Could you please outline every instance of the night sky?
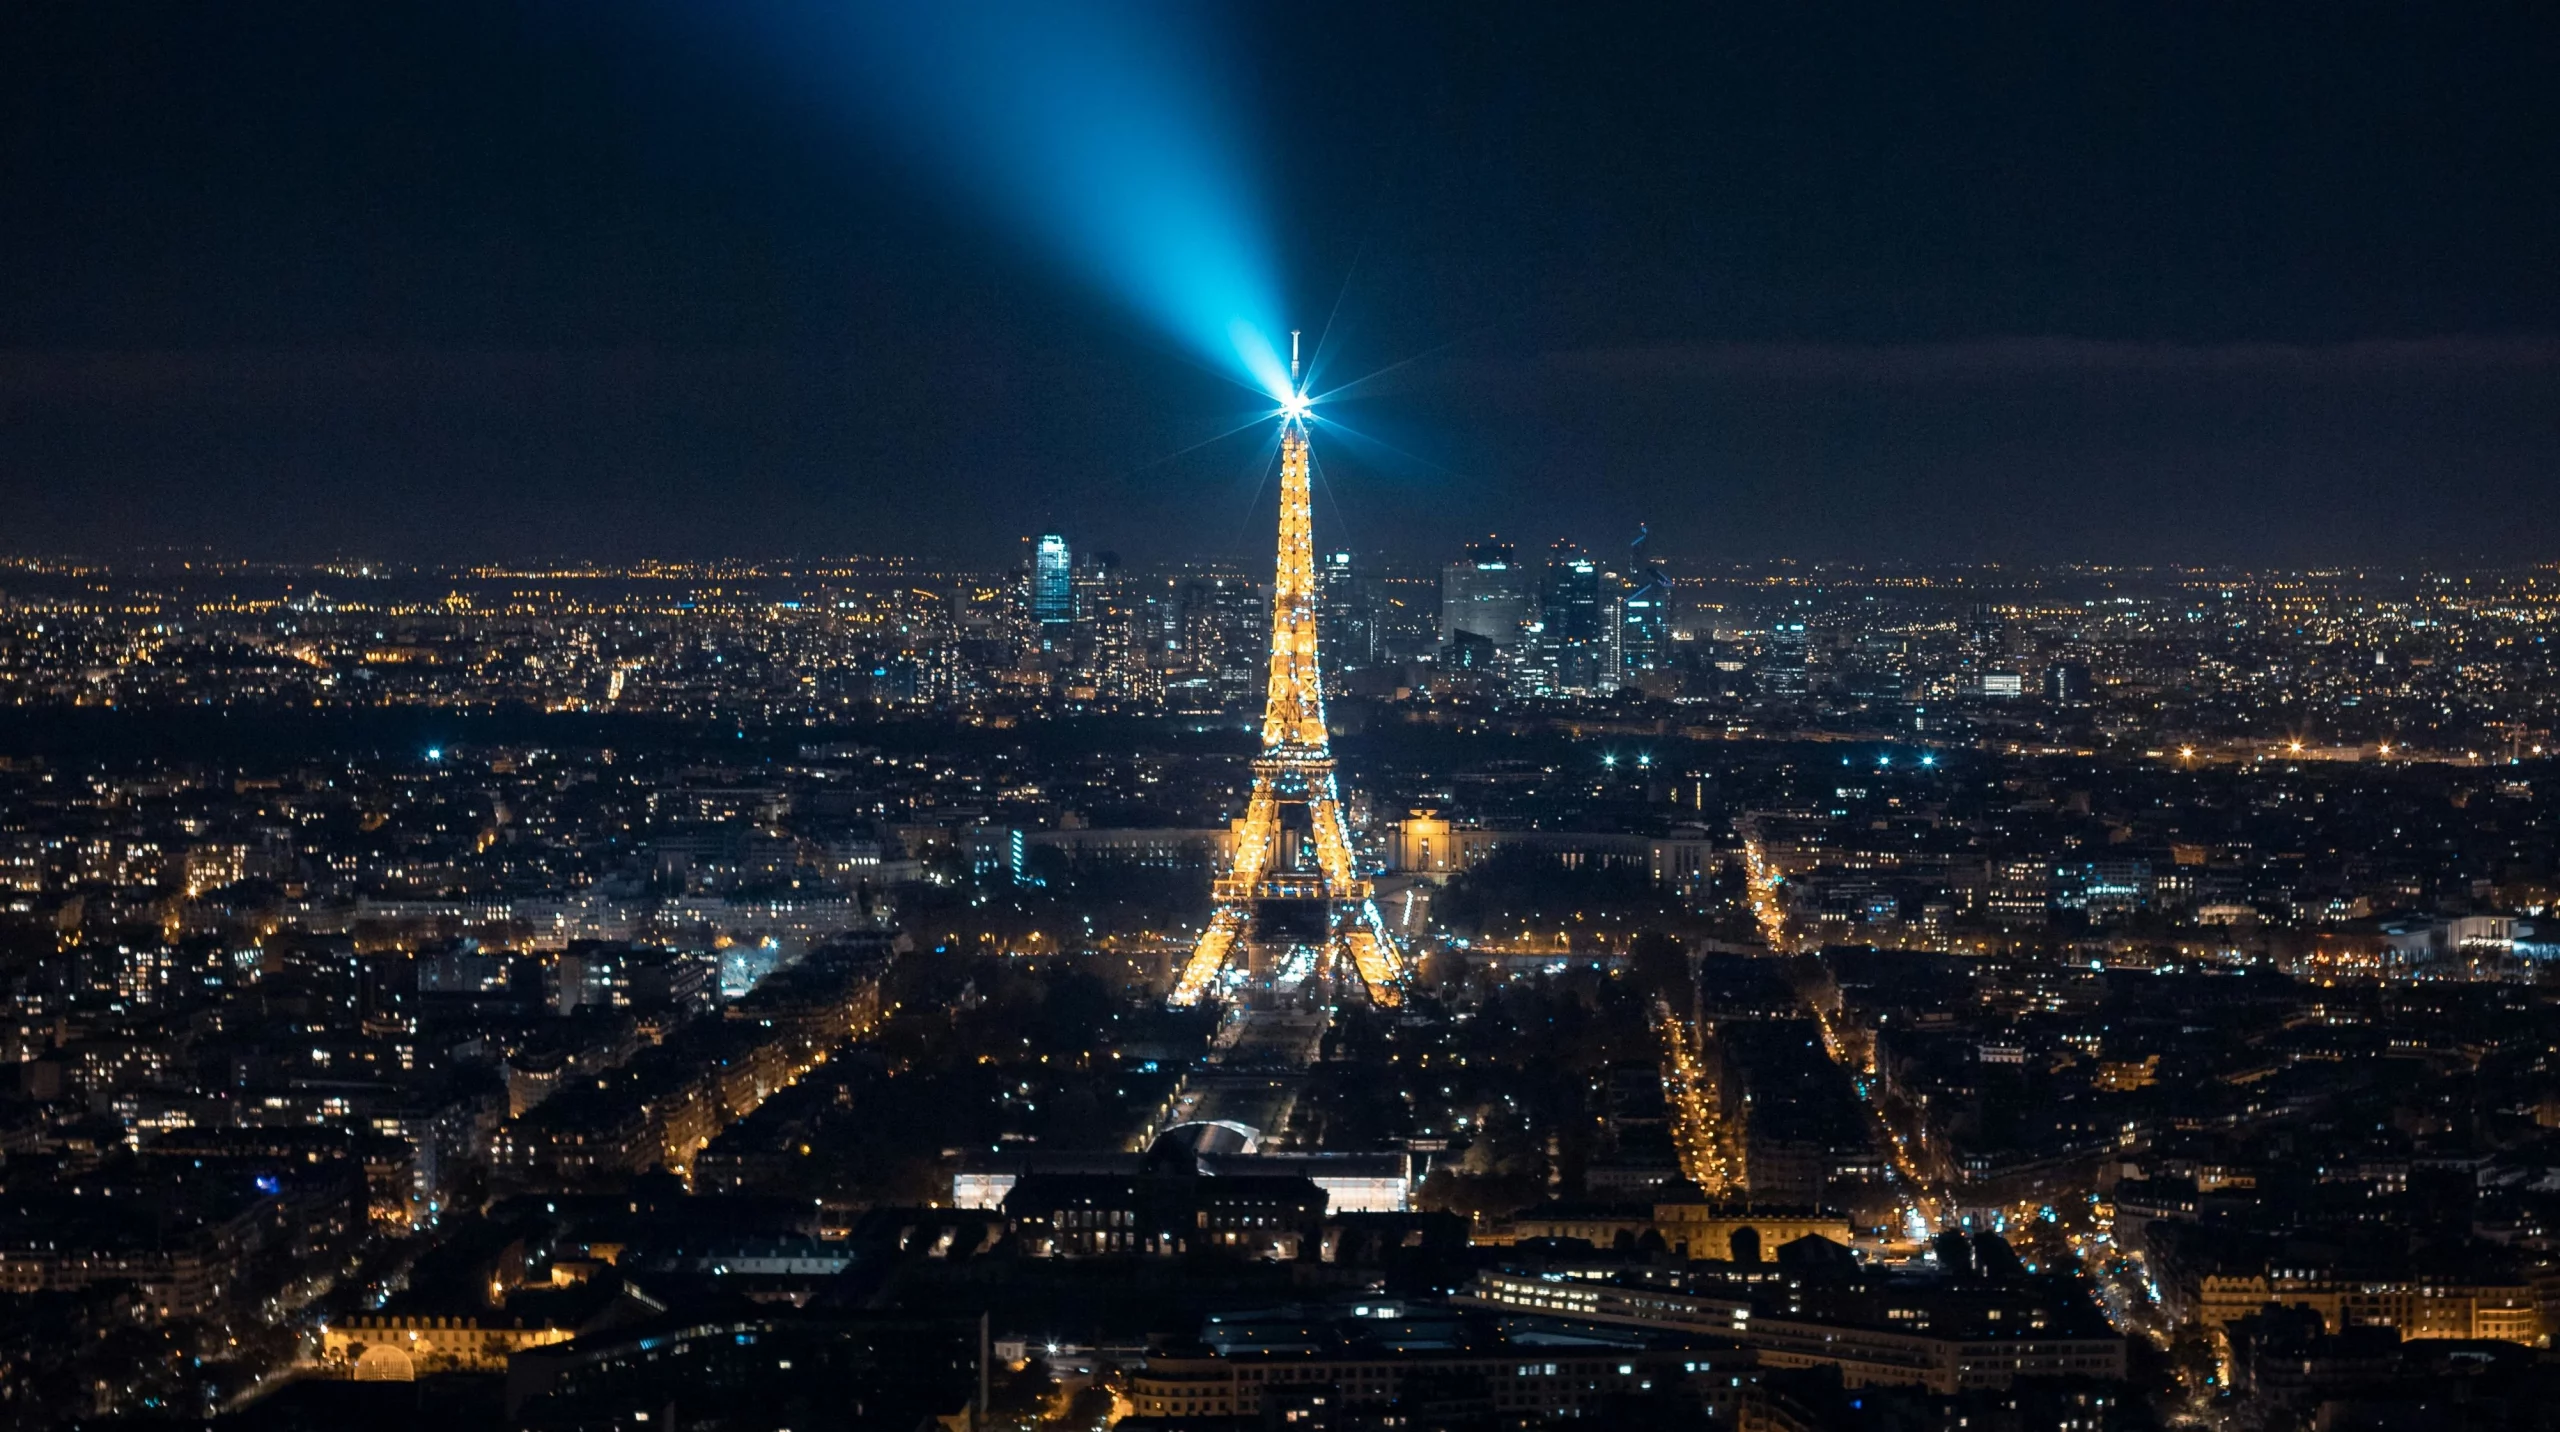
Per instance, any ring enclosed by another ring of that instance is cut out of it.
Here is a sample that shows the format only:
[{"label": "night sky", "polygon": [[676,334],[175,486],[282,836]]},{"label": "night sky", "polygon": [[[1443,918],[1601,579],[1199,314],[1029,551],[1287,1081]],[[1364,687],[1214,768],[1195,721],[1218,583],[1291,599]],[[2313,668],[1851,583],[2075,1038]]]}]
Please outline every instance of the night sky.
[{"label": "night sky", "polygon": [[[1235,4],[1153,50],[1221,100],[1236,190],[1254,198],[1278,291],[1308,330],[1330,327],[1322,385],[1386,368],[1326,408],[1319,539],[1423,562],[1477,533],[1615,547],[1644,519],[1674,566],[1771,558],[2321,564],[2552,560],[2560,512],[2560,8],[2548,4],[1883,6]],[[858,92],[880,65],[824,7],[769,4],[173,4],[16,6],[0,26],[0,549],[105,555],[171,543],[282,557],[683,556],[899,552],[994,563],[1045,523],[1137,562],[1266,552],[1261,434],[1189,446],[1253,414],[1258,401],[1028,226],[1000,215],[949,158]]]}]

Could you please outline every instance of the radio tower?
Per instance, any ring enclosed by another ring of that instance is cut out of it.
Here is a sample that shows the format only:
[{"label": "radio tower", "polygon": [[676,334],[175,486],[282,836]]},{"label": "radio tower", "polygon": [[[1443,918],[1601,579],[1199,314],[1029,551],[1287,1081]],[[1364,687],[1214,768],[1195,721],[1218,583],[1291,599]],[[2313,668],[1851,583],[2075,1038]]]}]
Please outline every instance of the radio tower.
[{"label": "radio tower", "polygon": [[[1292,397],[1283,405],[1280,509],[1268,687],[1261,754],[1253,763],[1253,785],[1229,871],[1214,882],[1215,911],[1170,995],[1177,1007],[1196,1003],[1242,946],[1264,943],[1314,947],[1320,968],[1338,971],[1346,958],[1375,1004],[1392,1007],[1401,1001],[1402,959],[1371,896],[1371,884],[1357,874],[1329,743],[1319,672],[1306,396],[1295,391],[1299,374],[1298,333],[1292,332]],[[1281,868],[1283,810],[1304,808],[1314,855],[1313,870]]]}]

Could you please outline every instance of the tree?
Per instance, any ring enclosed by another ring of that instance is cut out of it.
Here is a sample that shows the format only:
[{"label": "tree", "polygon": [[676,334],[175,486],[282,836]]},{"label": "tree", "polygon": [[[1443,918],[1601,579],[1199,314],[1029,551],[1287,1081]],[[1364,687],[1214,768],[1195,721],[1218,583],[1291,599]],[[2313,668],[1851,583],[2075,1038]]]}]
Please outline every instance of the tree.
[{"label": "tree", "polygon": [[1692,976],[1685,943],[1675,936],[1658,931],[1648,930],[1637,935],[1630,946],[1630,975],[1640,991],[1648,996],[1665,1000],[1675,1011],[1685,1009],[1690,1000]]},{"label": "tree", "polygon": [[1042,1419],[1057,1388],[1057,1381],[1044,1358],[1035,1355],[990,1388],[988,1411],[990,1419],[1001,1426],[1030,1427]]}]

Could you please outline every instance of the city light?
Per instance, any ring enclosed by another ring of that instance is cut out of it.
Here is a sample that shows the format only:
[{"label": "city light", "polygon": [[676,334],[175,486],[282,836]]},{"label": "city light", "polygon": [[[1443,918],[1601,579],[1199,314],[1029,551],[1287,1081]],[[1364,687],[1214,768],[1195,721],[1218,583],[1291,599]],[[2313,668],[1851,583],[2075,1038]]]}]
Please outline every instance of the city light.
[{"label": "city light", "polygon": [[[2232,1432],[2550,1421],[2560,1314],[2560,819],[2560,567],[2550,557],[2548,229],[2544,20],[2410,7],[2307,24],[1864,25],[1689,13],[1588,25],[1161,0],[834,0],[834,4],[526,7],[527,17],[308,18],[74,7],[11,36],[41,157],[9,191],[35,336],[0,359],[11,522],[0,568],[0,1398],[9,1428],[474,1424],[532,1427],[1631,1427]],[[2178,124],[2088,98],[2157,94],[2167,53]]]}]

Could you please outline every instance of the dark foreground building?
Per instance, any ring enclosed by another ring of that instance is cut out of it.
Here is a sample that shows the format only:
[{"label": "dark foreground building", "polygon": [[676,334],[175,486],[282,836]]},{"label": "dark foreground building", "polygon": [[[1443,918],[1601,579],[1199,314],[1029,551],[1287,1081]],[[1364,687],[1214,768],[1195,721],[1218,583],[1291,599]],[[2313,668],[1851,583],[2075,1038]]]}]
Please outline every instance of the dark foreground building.
[{"label": "dark foreground building", "polygon": [[700,1319],[671,1318],[514,1355],[507,1368],[506,1407],[513,1426],[543,1432],[597,1432],[651,1425],[792,1428],[804,1432],[910,1432],[932,1420],[984,1405],[986,1336],[983,1320],[799,1315],[781,1313]]}]

